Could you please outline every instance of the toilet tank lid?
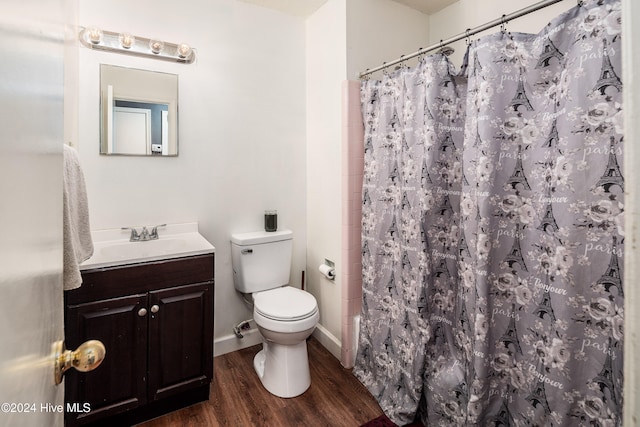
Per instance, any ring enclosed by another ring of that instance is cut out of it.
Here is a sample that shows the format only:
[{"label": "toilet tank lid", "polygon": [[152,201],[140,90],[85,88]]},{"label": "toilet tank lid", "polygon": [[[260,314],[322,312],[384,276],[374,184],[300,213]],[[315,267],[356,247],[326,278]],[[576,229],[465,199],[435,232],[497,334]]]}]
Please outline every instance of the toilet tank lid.
[{"label": "toilet tank lid", "polygon": [[244,233],[234,234],[231,235],[231,242],[237,245],[242,246],[265,243],[269,243],[292,239],[292,230],[282,230],[272,232],[260,231]]}]

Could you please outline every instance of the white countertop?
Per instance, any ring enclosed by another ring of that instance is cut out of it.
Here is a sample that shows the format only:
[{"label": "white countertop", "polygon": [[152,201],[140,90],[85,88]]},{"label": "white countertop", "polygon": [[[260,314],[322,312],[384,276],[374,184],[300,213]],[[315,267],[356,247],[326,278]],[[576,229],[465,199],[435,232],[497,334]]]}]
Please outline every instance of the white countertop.
[{"label": "white countertop", "polygon": [[[94,245],[94,255],[79,266],[81,270],[120,265],[125,265],[143,262],[214,253],[215,249],[198,231],[198,223],[184,223],[182,224],[168,224],[167,226],[158,228],[159,239],[154,240],[129,242],[130,230],[113,229],[99,230],[92,231],[92,237]],[[135,228],[140,232],[142,225]],[[151,227],[147,227],[150,232]]]}]

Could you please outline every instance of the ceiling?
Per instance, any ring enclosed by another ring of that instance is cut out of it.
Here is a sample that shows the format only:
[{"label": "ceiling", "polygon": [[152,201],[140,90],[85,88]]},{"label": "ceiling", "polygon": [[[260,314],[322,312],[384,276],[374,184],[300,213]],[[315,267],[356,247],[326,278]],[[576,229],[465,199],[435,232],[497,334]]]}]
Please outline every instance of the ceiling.
[{"label": "ceiling", "polygon": [[433,14],[450,5],[457,2],[459,0],[393,0],[399,3],[406,5],[410,7],[426,14]]},{"label": "ceiling", "polygon": [[[313,13],[324,4],[328,0],[239,0],[241,1],[254,4],[272,9],[295,16],[306,17]],[[457,1],[458,0],[392,0],[403,4],[426,14],[432,14]]]},{"label": "ceiling", "polygon": [[272,9],[288,14],[296,16],[305,17],[309,16],[322,6],[328,0],[240,0],[240,1],[253,4]]}]

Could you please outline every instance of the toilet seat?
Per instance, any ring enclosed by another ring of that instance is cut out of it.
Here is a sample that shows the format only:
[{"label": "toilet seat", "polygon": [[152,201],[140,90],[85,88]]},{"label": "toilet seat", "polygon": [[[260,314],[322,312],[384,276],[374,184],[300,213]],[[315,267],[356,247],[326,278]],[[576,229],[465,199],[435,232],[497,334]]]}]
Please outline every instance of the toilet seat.
[{"label": "toilet seat", "polygon": [[317,303],[314,297],[309,293],[290,286],[286,286],[254,294],[254,312],[268,319],[281,322],[293,322],[313,317],[318,311]]}]

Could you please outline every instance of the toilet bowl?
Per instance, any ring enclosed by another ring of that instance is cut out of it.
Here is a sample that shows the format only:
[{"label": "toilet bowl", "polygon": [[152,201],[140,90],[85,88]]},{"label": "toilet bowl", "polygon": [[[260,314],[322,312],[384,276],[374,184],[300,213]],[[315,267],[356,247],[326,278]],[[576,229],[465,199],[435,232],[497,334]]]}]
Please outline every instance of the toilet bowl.
[{"label": "toilet bowl", "polygon": [[310,387],[310,376],[306,340],[316,327],[319,317],[317,302],[310,293],[288,285],[291,265],[292,243],[292,232],[287,229],[274,232],[255,232],[240,234],[233,234],[231,239],[234,282],[236,289],[243,294],[251,294],[253,303],[253,318],[263,339],[263,348],[254,357],[254,368],[263,385],[270,393],[283,398],[295,397],[305,392]]},{"label": "toilet bowl", "polygon": [[262,292],[253,295],[254,301],[254,320],[263,339],[263,349],[254,357],[254,367],[264,387],[271,393],[280,397],[289,398],[297,396],[305,392],[310,386],[310,376],[306,340],[314,330],[319,319],[319,315],[316,300],[311,294],[289,286]]}]

